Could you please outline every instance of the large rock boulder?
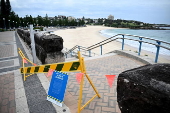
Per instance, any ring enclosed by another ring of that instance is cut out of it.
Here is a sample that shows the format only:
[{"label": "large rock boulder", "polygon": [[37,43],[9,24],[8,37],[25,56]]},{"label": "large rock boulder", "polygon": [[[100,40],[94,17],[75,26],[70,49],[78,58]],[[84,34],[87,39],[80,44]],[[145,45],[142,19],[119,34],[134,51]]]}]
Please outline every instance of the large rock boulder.
[{"label": "large rock boulder", "polygon": [[35,33],[34,35],[35,39],[35,43],[39,45],[48,53],[60,51],[63,49],[63,41],[62,37],[61,37],[57,35],[52,34],[48,35],[44,35],[41,33]]},{"label": "large rock boulder", "polygon": [[155,64],[151,65],[148,65],[137,68],[123,72],[119,75],[117,83],[117,99],[119,106],[120,109],[122,113],[170,113],[170,64]]}]

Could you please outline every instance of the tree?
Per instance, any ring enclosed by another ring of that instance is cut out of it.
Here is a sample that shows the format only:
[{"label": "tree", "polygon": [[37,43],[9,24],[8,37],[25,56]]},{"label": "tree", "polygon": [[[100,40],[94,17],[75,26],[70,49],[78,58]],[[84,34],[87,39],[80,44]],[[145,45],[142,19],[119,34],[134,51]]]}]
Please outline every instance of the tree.
[{"label": "tree", "polygon": [[3,16],[5,16],[6,12],[6,5],[4,0],[1,0],[1,10],[0,14]]},{"label": "tree", "polygon": [[45,17],[44,25],[48,27],[50,23],[50,19],[49,21],[47,13]]},{"label": "tree", "polygon": [[10,2],[9,0],[6,0],[6,15],[8,15],[9,16],[11,11],[11,7]]},{"label": "tree", "polygon": [[38,15],[37,19],[38,21],[38,26],[42,26],[43,25],[43,21],[42,17]]},{"label": "tree", "polygon": [[0,10],[1,8],[0,13],[0,27],[5,28],[5,22],[4,24],[5,20],[4,21],[5,17],[6,11],[5,5],[5,1],[3,0],[1,0],[1,5],[0,3],[1,7]]}]

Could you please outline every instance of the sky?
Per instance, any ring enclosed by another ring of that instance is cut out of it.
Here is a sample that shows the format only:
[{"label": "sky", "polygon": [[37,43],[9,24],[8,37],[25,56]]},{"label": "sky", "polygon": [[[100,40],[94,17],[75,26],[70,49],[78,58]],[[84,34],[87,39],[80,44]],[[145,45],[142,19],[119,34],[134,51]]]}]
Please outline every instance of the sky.
[{"label": "sky", "polygon": [[45,17],[46,13],[49,17],[59,16],[58,15],[72,16],[76,18],[82,18],[83,16],[86,18],[91,18],[95,19],[102,18],[108,18],[109,15],[113,15],[115,20],[116,19],[133,20],[154,24],[170,24],[170,0],[10,0],[11,6],[13,11],[21,17],[25,17],[25,15],[33,15],[31,16],[36,17],[39,15],[43,17]]}]

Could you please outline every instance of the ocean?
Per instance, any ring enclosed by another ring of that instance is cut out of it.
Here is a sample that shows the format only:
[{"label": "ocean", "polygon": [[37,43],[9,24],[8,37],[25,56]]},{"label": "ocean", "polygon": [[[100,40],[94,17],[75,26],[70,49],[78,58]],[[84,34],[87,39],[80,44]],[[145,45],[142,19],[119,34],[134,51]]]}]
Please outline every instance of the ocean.
[{"label": "ocean", "polygon": [[[156,39],[170,43],[170,30],[141,30],[125,29],[107,29],[105,30],[101,30],[100,33],[104,36],[108,38],[109,38],[117,34],[126,34],[142,36],[151,38]],[[153,45],[148,44],[146,43],[142,43],[142,50],[145,50],[156,53],[157,48]],[[138,48],[139,48],[139,42],[135,41],[127,40],[125,40],[125,44]],[[160,49],[159,53],[161,54],[170,56],[170,50],[164,49],[165,48],[160,48]],[[144,41],[151,42],[157,44],[156,41],[146,40],[148,39],[141,39]],[[125,38],[127,38],[140,39],[137,37],[131,37],[125,36]],[[165,46],[170,48],[170,45],[165,44],[161,43],[162,46]],[[121,42],[122,42],[121,38],[120,40],[117,40]]]}]

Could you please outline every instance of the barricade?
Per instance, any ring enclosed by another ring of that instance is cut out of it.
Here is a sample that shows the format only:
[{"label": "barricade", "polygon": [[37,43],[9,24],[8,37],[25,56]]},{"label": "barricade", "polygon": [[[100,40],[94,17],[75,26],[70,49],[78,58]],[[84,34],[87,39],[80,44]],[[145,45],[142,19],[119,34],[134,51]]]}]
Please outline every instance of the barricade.
[{"label": "barricade", "polygon": [[[100,96],[97,90],[93,84],[89,76],[87,75],[85,65],[83,56],[82,58],[79,50],[78,53],[78,59],[80,60],[76,61],[69,62],[57,63],[44,65],[34,66],[37,64],[35,64],[25,57],[21,50],[22,49],[19,49],[19,53],[22,58],[23,62],[23,65],[21,69],[20,67],[20,71],[24,76],[24,80],[25,82],[26,78],[34,74],[35,73],[48,73],[49,69],[51,69],[62,72],[76,72],[81,71],[79,72],[83,73],[81,78],[80,87],[78,103],[78,113],[80,113],[94,98],[98,96],[99,99],[100,97]],[[84,81],[84,76],[86,77],[96,94],[85,104],[82,107],[81,103],[82,105],[82,97]],[[26,60],[32,64],[33,65],[35,65],[30,67],[25,67],[24,62]],[[29,75],[25,75],[27,74],[29,73]]]}]

